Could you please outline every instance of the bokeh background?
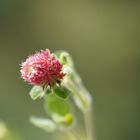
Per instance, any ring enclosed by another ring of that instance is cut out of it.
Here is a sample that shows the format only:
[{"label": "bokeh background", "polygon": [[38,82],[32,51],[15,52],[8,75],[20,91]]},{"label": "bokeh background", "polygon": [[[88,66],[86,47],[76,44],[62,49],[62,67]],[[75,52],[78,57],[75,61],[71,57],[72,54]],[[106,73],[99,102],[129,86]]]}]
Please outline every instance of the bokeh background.
[{"label": "bokeh background", "polygon": [[[44,132],[33,126],[29,123],[28,118],[32,115],[45,116],[41,100],[33,101],[29,97],[28,93],[31,87],[25,83],[23,81],[20,77],[19,68],[20,70],[19,64],[29,55],[41,49],[49,48],[53,51],[62,49],[68,51],[73,57],[78,71],[82,77],[85,84],[94,97],[94,121],[97,140],[140,140],[140,113],[139,109],[140,105],[140,73],[139,75],[140,67],[140,4],[138,1],[118,0],[72,0],[68,1],[58,0],[0,0],[0,120],[2,120],[6,123],[9,130],[18,135],[17,139],[24,140],[39,140],[53,139],[53,136]],[[11,136],[10,138],[6,138],[3,140],[17,140]]]}]

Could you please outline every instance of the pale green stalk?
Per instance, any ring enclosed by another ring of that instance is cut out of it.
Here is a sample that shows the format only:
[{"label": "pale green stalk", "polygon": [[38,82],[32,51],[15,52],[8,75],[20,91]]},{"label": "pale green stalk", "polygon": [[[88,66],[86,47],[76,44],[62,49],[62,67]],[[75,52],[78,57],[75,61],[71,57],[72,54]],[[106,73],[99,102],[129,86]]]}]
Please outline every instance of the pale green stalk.
[{"label": "pale green stalk", "polygon": [[72,88],[73,93],[76,95],[73,95],[78,97],[78,98],[74,100],[76,101],[79,97],[79,99],[81,106],[82,107],[79,107],[81,110],[84,116],[85,124],[86,134],[87,140],[95,140],[95,138],[93,138],[93,133],[92,124],[93,126],[92,117],[92,99],[90,95],[83,85],[81,81],[81,80],[76,81],[70,80],[68,80],[67,85],[71,90]]}]

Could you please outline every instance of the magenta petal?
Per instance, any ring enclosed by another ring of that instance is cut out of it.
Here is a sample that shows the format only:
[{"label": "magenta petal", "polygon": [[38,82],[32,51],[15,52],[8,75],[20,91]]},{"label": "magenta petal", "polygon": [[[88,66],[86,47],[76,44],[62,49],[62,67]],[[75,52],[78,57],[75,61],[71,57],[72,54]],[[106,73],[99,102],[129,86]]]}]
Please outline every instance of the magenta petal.
[{"label": "magenta petal", "polygon": [[30,84],[35,85],[42,85],[47,84],[51,86],[51,84],[53,84],[58,81],[59,81],[63,78],[65,74],[62,71],[62,69],[63,65],[58,61],[56,57],[52,56],[49,50],[47,49],[36,53],[33,55],[27,58],[26,61],[21,64],[21,70],[20,70],[22,78]]}]

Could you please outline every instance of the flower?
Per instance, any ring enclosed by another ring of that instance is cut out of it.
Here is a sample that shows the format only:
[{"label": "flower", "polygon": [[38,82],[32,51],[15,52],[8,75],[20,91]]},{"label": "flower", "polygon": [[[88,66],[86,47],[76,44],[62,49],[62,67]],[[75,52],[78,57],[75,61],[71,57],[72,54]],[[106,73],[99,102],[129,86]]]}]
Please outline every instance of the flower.
[{"label": "flower", "polygon": [[30,84],[35,85],[40,85],[44,86],[47,85],[52,86],[56,84],[56,83],[60,84],[61,80],[65,75],[62,71],[63,66],[56,57],[52,54],[50,52],[47,48],[46,50],[41,50],[41,51],[34,54],[35,55],[29,56],[26,60],[26,61],[21,64],[21,68],[20,73],[21,71],[21,77]]}]

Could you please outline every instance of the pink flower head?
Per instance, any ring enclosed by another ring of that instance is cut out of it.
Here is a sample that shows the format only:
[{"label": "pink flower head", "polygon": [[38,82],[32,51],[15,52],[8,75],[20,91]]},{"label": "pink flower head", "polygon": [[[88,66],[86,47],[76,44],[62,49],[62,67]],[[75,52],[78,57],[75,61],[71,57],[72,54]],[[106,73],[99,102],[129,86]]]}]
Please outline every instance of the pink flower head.
[{"label": "pink flower head", "polygon": [[30,56],[26,59],[26,61],[21,64],[21,70],[20,70],[22,78],[29,83],[33,85],[40,85],[45,86],[43,85],[48,85],[52,86],[57,83],[59,84],[61,80],[65,75],[62,71],[62,69],[63,65],[61,64],[60,63],[56,57],[52,55],[48,49],[35,53],[34,55]]}]

